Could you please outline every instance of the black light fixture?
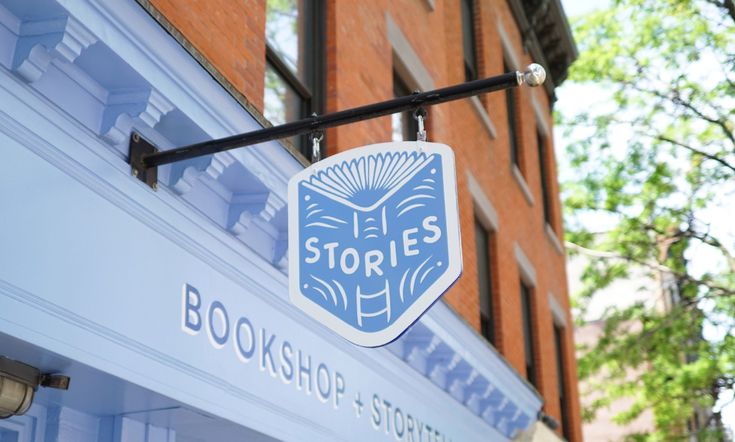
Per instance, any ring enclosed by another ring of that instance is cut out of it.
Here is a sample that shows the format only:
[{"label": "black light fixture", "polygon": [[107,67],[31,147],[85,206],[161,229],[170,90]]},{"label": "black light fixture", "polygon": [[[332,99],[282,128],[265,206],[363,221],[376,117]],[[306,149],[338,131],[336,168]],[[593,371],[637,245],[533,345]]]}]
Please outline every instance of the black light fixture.
[{"label": "black light fixture", "polygon": [[0,419],[21,415],[28,411],[33,401],[34,395],[39,386],[68,390],[70,378],[66,376],[54,374],[42,374],[39,369],[15,360],[0,356]]}]

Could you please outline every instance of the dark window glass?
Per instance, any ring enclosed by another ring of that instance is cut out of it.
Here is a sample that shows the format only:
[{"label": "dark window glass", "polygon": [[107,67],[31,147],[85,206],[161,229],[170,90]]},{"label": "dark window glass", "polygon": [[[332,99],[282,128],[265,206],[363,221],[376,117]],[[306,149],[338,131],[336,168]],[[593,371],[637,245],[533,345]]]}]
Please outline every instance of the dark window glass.
[{"label": "dark window glass", "polygon": [[[264,107],[264,116],[275,125],[304,118],[314,112],[320,113],[322,109],[323,71],[323,55],[322,18],[321,2],[317,0],[266,0],[266,57]],[[310,147],[306,141],[306,136],[292,138],[291,141],[310,159]]]},{"label": "dark window glass", "polygon": [[463,43],[463,53],[465,72],[465,80],[470,81],[478,78],[478,73],[476,55],[476,39],[474,29],[474,0],[461,0],[462,29]]},{"label": "dark window glass", "polygon": [[475,217],[476,258],[480,303],[480,311],[481,333],[489,342],[495,345],[495,338],[493,316],[492,281],[491,238],[492,233],[488,232],[479,220]]},{"label": "dark window glass", "polygon": [[[417,121],[413,116],[413,111],[409,111],[401,113],[396,113],[392,114],[392,141],[408,141],[417,139],[418,125]],[[413,92],[410,89],[395,71],[393,77],[393,82],[394,96],[399,97],[409,95]]]},{"label": "dark window glass", "polygon": [[[510,150],[511,164],[517,166],[521,170],[519,150],[518,132],[516,118],[516,100],[515,96],[516,92],[516,88],[507,88],[505,91],[507,117],[509,144]],[[506,73],[511,71],[506,62],[504,64],[504,70]]]},{"label": "dark window glass", "polygon": [[548,180],[550,175],[548,168],[546,138],[541,131],[537,127],[537,140],[539,163],[541,185],[543,205],[543,213],[544,219],[547,224],[552,225],[551,208],[551,199]]},{"label": "dark window glass", "polygon": [[554,325],[554,332],[558,380],[559,402],[561,413],[561,423],[563,436],[568,440],[570,440],[570,434],[569,411],[568,409],[569,405],[566,393],[566,384],[564,375],[565,371],[565,364],[563,354],[563,346],[564,328]]},{"label": "dark window glass", "polygon": [[537,381],[534,356],[535,352],[533,333],[532,298],[532,290],[526,284],[521,281],[521,296],[522,316],[524,336],[524,347],[526,371],[526,376],[528,381],[535,386]]}]

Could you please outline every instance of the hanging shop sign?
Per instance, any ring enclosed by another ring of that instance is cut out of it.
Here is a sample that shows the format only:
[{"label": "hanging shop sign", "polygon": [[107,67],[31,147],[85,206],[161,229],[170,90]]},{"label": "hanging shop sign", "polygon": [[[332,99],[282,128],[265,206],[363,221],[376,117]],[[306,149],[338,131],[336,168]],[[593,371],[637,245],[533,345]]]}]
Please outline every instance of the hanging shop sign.
[{"label": "hanging shop sign", "polygon": [[319,162],[319,137],[314,137],[314,164],[296,175],[289,181],[289,276],[290,296],[294,304],[342,336],[359,345],[372,347],[386,344],[398,337],[430,307],[461,275],[461,254],[454,159],[451,149],[445,145],[426,142],[423,107],[524,85],[535,87],[544,83],[546,73],[540,65],[530,64],[525,72],[516,71],[319,116],[315,114],[302,120],[162,151],[135,132],[131,133],[128,158],[133,175],[157,190],[159,166],[282,138],[310,133],[314,136],[325,129],[414,109],[419,128],[417,138],[421,141],[377,144],[354,149]]},{"label": "hanging shop sign", "polygon": [[292,177],[289,183],[289,270],[290,296],[293,303],[312,317],[355,344],[370,347],[382,346],[397,338],[429,308],[461,276],[462,264],[454,155],[450,147],[442,144],[421,142],[396,142],[371,145],[349,150],[316,163]]}]

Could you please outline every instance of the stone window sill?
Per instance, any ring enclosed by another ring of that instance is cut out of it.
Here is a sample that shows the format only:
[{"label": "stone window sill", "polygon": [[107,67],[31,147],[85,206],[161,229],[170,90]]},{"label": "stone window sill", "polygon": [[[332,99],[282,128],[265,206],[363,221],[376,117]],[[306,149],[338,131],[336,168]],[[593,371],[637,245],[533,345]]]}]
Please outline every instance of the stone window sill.
[{"label": "stone window sill", "polygon": [[514,177],[516,182],[520,187],[525,198],[529,205],[534,205],[534,200],[530,190],[521,172],[517,166],[514,163],[512,166],[512,173]]},{"label": "stone window sill", "polygon": [[480,99],[476,95],[469,98],[473,108],[478,115],[484,126],[487,131],[492,139],[495,139],[497,135],[496,130],[489,116]]},{"label": "stone window sill", "polygon": [[564,255],[564,249],[561,243],[552,227],[547,223],[545,223],[545,231],[548,238],[557,253],[562,256]]}]

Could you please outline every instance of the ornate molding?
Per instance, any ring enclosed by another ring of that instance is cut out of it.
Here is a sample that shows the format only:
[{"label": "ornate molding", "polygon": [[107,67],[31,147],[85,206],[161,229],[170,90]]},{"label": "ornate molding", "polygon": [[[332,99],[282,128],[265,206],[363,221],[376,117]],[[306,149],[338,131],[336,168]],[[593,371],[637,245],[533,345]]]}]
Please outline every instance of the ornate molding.
[{"label": "ornate molding", "polygon": [[578,55],[576,47],[568,21],[559,0],[509,0],[509,4],[514,15],[523,40],[524,48],[528,50],[535,62],[543,65],[546,69],[550,81],[545,82],[545,87],[550,96],[554,96],[554,88],[562,83],[566,77],[568,68]]},{"label": "ornate molding", "polygon": [[[7,67],[20,78],[94,132],[120,155],[127,155],[127,140],[133,128],[159,139],[167,135],[180,136],[188,141],[186,134],[200,138],[208,136],[166,94],[153,85],[102,41],[80,20],[56,5],[54,9],[40,9],[33,19],[21,20],[21,11],[14,15],[12,6],[0,6],[0,22],[10,32],[9,37],[0,34],[0,45],[10,46],[7,52],[14,54]],[[169,183],[171,188],[207,216],[283,271],[286,240],[285,226],[276,216],[286,207],[286,180],[276,166],[251,149],[246,152],[221,153],[211,156],[208,163],[194,162]],[[94,45],[94,59],[84,60],[84,53]],[[159,134],[157,130],[165,118],[168,130]],[[164,148],[182,141],[164,142]],[[40,81],[46,75],[48,80]]]},{"label": "ornate molding", "polygon": [[12,69],[26,81],[32,83],[40,79],[46,72],[52,62],[56,59],[63,63],[73,63],[82,53],[86,49],[98,40],[77,20],[70,16],[65,18],[53,17],[42,20],[24,21],[18,20],[19,24]]},{"label": "ornate molding", "polygon": [[287,242],[286,229],[278,215],[286,210],[287,202],[284,196],[270,189],[261,179],[265,175],[252,173],[230,152],[222,152],[211,156],[206,162],[186,167],[179,178],[170,183],[171,187],[185,199],[195,203],[204,198],[208,200],[220,200],[224,205],[221,216],[215,217],[216,222],[271,263],[282,269]]},{"label": "ornate molding", "polygon": [[83,51],[97,41],[96,37],[80,22],[72,16],[68,16],[64,32],[61,41],[57,44],[53,50],[59,57],[70,63],[80,56]]},{"label": "ornate molding", "polygon": [[[392,353],[407,363],[431,382],[503,434],[508,437],[512,437],[525,428],[536,417],[523,410],[523,405],[515,403],[512,393],[500,389],[513,387],[496,385],[482,372],[480,367],[474,366],[467,358],[462,356],[463,349],[454,347],[421,323],[417,323],[401,338],[387,347]],[[519,385],[523,382],[518,380]],[[510,368],[505,369],[510,372]]]},{"label": "ornate molding", "polygon": [[161,94],[161,93],[154,89],[152,89],[148,97],[145,108],[139,117],[143,122],[152,128],[161,121],[161,118],[173,110],[174,110],[174,105]]}]

